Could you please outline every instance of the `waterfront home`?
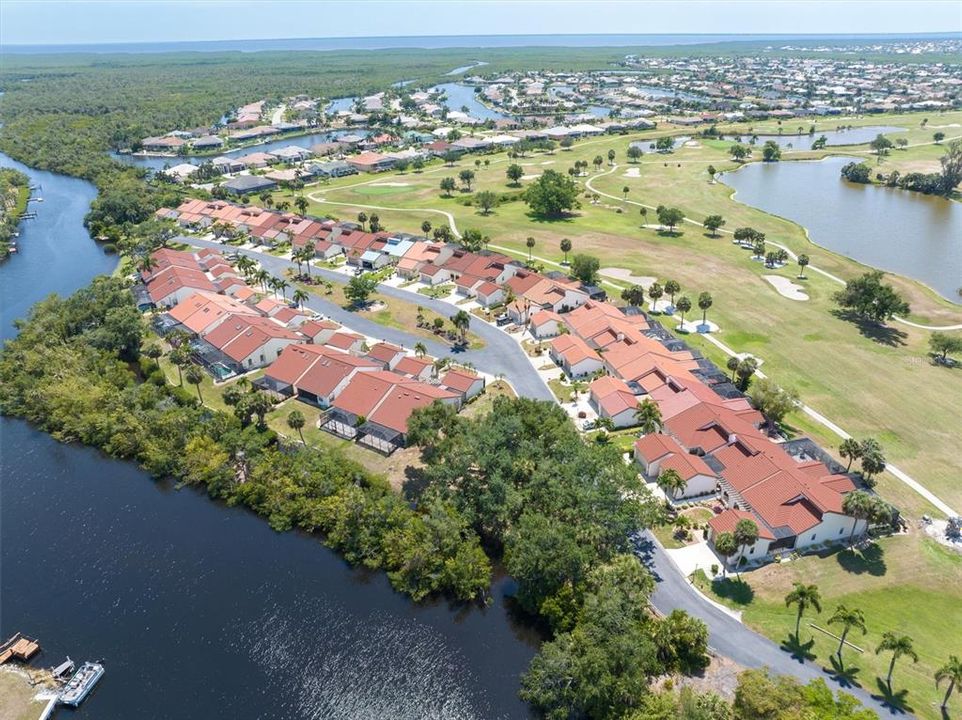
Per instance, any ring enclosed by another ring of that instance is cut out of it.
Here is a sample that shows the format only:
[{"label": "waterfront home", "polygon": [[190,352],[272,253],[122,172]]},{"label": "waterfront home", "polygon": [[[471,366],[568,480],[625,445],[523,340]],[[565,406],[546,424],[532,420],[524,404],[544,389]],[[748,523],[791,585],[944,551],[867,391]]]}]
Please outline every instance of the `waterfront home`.
[{"label": "waterfront home", "polygon": [[279,160],[274,154],[262,152],[255,152],[237,157],[236,161],[249,169],[263,168],[275,163]]},{"label": "waterfront home", "polygon": [[380,364],[365,358],[361,358],[327,347],[311,344],[296,344],[290,346],[267,368],[259,386],[288,397],[295,396],[299,399],[322,408],[328,408],[332,402],[347,386],[356,373],[373,371],[381,369]]},{"label": "waterfront home", "polygon": [[215,328],[201,336],[202,341],[220,353],[220,362],[237,372],[245,372],[252,369],[263,367],[276,359],[287,346],[304,340],[302,335],[281,325],[266,317],[232,313]]},{"label": "waterfront home", "polygon": [[236,158],[225,156],[219,156],[211,160],[211,164],[216,170],[222,174],[226,174],[239,172],[245,169],[245,165]]},{"label": "waterfront home", "polygon": [[205,290],[196,290],[189,296],[168,311],[167,315],[180,328],[191,334],[198,335],[212,331],[232,315],[259,315],[258,310],[244,304],[236,299]]},{"label": "waterfront home", "polygon": [[218,149],[222,148],[224,145],[224,140],[218,136],[212,135],[204,135],[193,140],[191,143],[192,148],[197,151],[204,151]]},{"label": "waterfront home", "polygon": [[460,408],[461,400],[458,394],[437,386],[416,381],[391,371],[376,371],[357,374],[331,404],[331,408],[323,420],[322,428],[341,437],[354,440],[372,449],[388,454],[406,445],[407,421],[413,411],[425,407],[437,401]]},{"label": "waterfront home", "polygon": [[339,161],[334,161],[311,164],[308,169],[311,173],[317,177],[326,178],[334,178],[341,177],[358,173],[358,168],[347,162]]},{"label": "waterfront home", "polygon": [[175,136],[170,135],[162,137],[148,137],[141,140],[140,144],[143,149],[148,152],[178,152],[186,143],[185,139]]}]

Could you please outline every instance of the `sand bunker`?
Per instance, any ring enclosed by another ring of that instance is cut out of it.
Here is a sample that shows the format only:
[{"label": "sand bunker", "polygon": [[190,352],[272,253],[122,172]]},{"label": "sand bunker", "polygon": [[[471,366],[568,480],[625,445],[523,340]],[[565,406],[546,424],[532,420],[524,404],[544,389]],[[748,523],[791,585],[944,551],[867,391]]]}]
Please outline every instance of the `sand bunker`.
[{"label": "sand bunker", "polygon": [[635,167],[627,169],[623,176],[625,177],[636,178],[640,177],[640,168]]},{"label": "sand bunker", "polygon": [[646,287],[650,286],[657,279],[654,277],[633,275],[631,271],[624,268],[610,267],[600,269],[600,274],[604,275],[608,277],[639,285]]},{"label": "sand bunker", "polygon": [[809,298],[805,292],[803,286],[796,284],[789,279],[783,276],[765,275],[764,279],[770,283],[783,297],[797,301],[807,301]]},{"label": "sand bunker", "polygon": [[521,177],[521,180],[527,180],[536,179],[536,178],[540,177],[540,174],[526,174]]}]

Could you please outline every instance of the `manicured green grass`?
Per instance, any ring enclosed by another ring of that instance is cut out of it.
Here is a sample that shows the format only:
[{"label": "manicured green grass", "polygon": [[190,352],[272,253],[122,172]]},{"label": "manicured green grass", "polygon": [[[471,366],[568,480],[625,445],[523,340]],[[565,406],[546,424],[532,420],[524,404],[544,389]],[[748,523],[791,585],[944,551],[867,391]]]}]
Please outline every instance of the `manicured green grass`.
[{"label": "manicured green grass", "polygon": [[[639,163],[627,163],[623,153],[632,139],[664,135],[667,130],[592,139],[576,144],[573,149],[509,160],[504,153],[489,155],[490,165],[476,169],[468,158],[452,168],[437,164],[426,168],[411,185],[377,201],[393,209],[376,211],[385,227],[416,231],[424,218],[436,226],[447,221],[439,211],[452,212],[461,231],[475,226],[490,237],[492,246],[509,248],[517,258],[527,257],[526,237],[535,237],[534,256],[561,262],[560,239],[571,238],[574,250],[598,256],[603,267],[622,267],[638,275],[678,279],[689,298],[707,289],[716,301],[708,316],[723,328],[718,337],[737,352],[752,352],[764,360],[763,370],[781,384],[798,388],[804,401],[858,437],[885,437],[886,457],[955,507],[962,508],[962,486],[957,481],[956,440],[961,429],[953,398],[962,396],[962,374],[929,364],[926,356],[929,332],[895,324],[879,338],[863,336],[857,326],[833,315],[832,295],[840,286],[812,271],[802,283],[811,300],[799,303],[784,298],[761,276],[774,273],[794,278],[794,265],[773,272],[754,262],[725,235],[713,239],[697,227],[685,224],[674,238],[643,228],[638,206],[604,197],[595,205],[585,197],[576,216],[551,222],[532,217],[523,202],[506,203],[484,217],[452,198],[443,198],[436,183],[467,165],[476,170],[475,190],[509,191],[504,171],[509,162],[520,162],[528,175],[552,168],[564,172],[578,159],[589,160],[614,148],[619,166],[612,172],[607,163],[578,182],[591,181],[595,189],[621,197],[623,186],[629,186],[629,201],[677,206],[697,221],[717,212],[727,219],[726,230],[749,224],[796,251],[808,253],[816,266],[846,279],[866,270],[861,264],[812,245],[799,225],[734,201],[726,184],[708,182],[707,165],[723,170],[736,167],[727,154],[728,142],[706,141],[698,148],[683,147],[666,156],[647,152]],[[962,311],[912,280],[887,276],[912,303],[914,320],[936,324],[962,323]],[[371,203],[357,192],[362,183],[400,181],[406,176],[382,174],[370,179],[354,177],[333,182],[322,190],[323,199],[339,204],[315,204],[311,210],[353,217],[359,209],[350,203]],[[905,124],[910,143],[931,140],[931,129],[918,129],[919,115],[816,121],[817,131],[834,129],[835,125]],[[884,473],[879,482],[883,493],[911,514],[930,511],[926,502],[893,477]],[[891,162],[929,161],[942,153],[930,145],[893,152]],[[930,118],[930,125],[962,122],[962,111]],[[815,438],[833,450],[840,440],[818,426]],[[708,344],[691,334],[685,339],[703,350]],[[616,282],[609,282],[606,289],[617,295]],[[866,154],[864,145],[846,151]],[[647,223],[655,223],[654,212],[649,211]],[[796,156],[825,156],[808,152]]]},{"label": "manicured green grass", "polygon": [[[940,717],[937,707],[943,693],[935,689],[933,673],[953,653],[958,654],[958,628],[962,627],[962,556],[918,533],[883,539],[861,551],[842,550],[768,566],[742,575],[740,582],[731,574],[728,581],[711,584],[701,577],[695,582],[721,602],[742,611],[743,620],[754,629],[811,657],[819,665],[833,671],[831,655],[836,651],[839,641],[809,626],[810,622],[834,633],[837,629],[826,622],[838,604],[863,611],[868,632],[864,636],[854,630],[847,639],[864,650],[864,654],[847,647],[843,654],[844,671],[869,692],[881,695],[891,655],[874,653],[885,631],[911,635],[920,660],[915,664],[905,656],[897,662],[893,678],[893,689],[907,711],[927,720]],[[791,640],[795,628],[796,608],[785,606],[784,598],[795,581],[819,586],[824,611],[819,615],[810,612],[802,619],[800,647]],[[952,710],[959,713],[960,699],[955,697]]]}]

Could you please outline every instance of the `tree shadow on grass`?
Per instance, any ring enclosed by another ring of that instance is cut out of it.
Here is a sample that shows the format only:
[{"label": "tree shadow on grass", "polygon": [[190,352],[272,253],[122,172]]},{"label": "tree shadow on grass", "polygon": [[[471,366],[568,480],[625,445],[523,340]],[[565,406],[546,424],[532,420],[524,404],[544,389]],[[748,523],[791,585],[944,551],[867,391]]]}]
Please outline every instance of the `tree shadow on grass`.
[{"label": "tree shadow on grass", "polygon": [[830,312],[837,318],[854,324],[862,335],[874,342],[892,347],[906,346],[907,333],[894,327],[874,322],[849,311],[835,309]]},{"label": "tree shadow on grass", "polygon": [[873,576],[885,576],[887,567],[884,557],[884,550],[876,543],[872,543],[860,549],[849,548],[839,551],[836,558],[839,565],[848,572],[858,575],[867,573]]},{"label": "tree shadow on grass", "polygon": [[860,688],[861,684],[857,680],[857,676],[861,668],[854,666],[848,667],[840,660],[836,654],[830,655],[830,663],[831,667],[823,667],[823,670],[827,673],[843,688],[854,687]]},{"label": "tree shadow on grass", "polygon": [[817,657],[812,650],[815,643],[814,637],[810,639],[806,642],[802,644],[793,632],[780,646],[782,650],[789,653],[792,658],[801,662],[808,661],[812,661]]},{"label": "tree shadow on grass", "polygon": [[712,588],[713,592],[720,597],[738,605],[748,605],[753,601],[755,593],[749,584],[743,580],[728,577],[712,582]]},{"label": "tree shadow on grass", "polygon": [[913,707],[907,701],[908,689],[902,689],[898,691],[893,691],[882,677],[876,677],[876,685],[878,689],[879,693],[873,693],[872,697],[879,700],[896,714],[911,714],[915,712]]}]

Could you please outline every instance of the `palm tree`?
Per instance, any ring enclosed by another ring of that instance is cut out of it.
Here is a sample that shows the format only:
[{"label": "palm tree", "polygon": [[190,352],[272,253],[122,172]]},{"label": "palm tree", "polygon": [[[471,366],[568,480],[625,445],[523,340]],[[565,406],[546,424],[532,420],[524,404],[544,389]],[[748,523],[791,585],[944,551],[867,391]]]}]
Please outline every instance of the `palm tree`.
[{"label": "palm tree", "polygon": [[454,326],[459,332],[461,336],[461,344],[466,344],[466,337],[470,324],[470,316],[465,310],[459,310],[451,319],[451,321]]},{"label": "palm tree", "polygon": [[428,220],[424,220],[421,225],[421,229],[424,235],[428,235],[431,232],[432,226],[431,222]]},{"label": "palm tree", "polygon": [[896,635],[894,632],[888,631],[883,634],[882,641],[876,649],[876,655],[884,651],[892,651],[892,656],[887,675],[886,684],[891,692],[891,680],[895,664],[899,657],[903,655],[912,658],[913,662],[918,662],[918,655],[914,650],[912,638],[906,635]]},{"label": "palm tree", "polygon": [[303,444],[306,445],[306,443],[302,431],[306,421],[302,412],[295,409],[289,413],[286,420],[289,427],[297,431]]},{"label": "palm tree", "polygon": [[676,293],[680,292],[681,288],[680,284],[676,281],[670,279],[665,282],[664,288],[664,292],[669,295],[671,305],[674,306],[674,297]]},{"label": "palm tree", "polygon": [[528,261],[531,262],[532,258],[532,251],[535,246],[536,242],[534,237],[529,236],[526,240],[526,246],[528,250]]},{"label": "palm tree", "polygon": [[848,460],[848,464],[845,472],[849,472],[853,461],[861,457],[862,453],[862,444],[853,438],[847,438],[840,444],[839,451],[840,455]]},{"label": "palm tree", "polygon": [[956,655],[951,655],[947,663],[939,668],[935,674],[936,685],[938,688],[943,680],[948,680],[949,685],[947,691],[941,704],[943,711],[947,706],[950,697],[956,685],[962,685],[962,661]]},{"label": "palm tree", "polygon": [[859,520],[867,520],[872,514],[874,507],[873,499],[871,495],[865,491],[861,490],[857,490],[848,494],[843,498],[842,509],[844,514],[853,518],[853,524],[849,540],[850,546],[853,542],[855,533]]},{"label": "palm tree", "polygon": [[661,472],[657,480],[657,484],[665,493],[669,498],[674,499],[687,488],[687,483],[676,470],[670,468]]},{"label": "palm tree", "polygon": [[311,277],[311,267],[316,254],[316,247],[315,243],[308,241],[305,245],[302,251],[303,257],[306,264],[309,281]]},{"label": "palm tree", "polygon": [[188,347],[185,343],[173,349],[169,354],[170,361],[178,368],[179,385],[183,387],[183,369],[190,361],[190,357]]},{"label": "palm tree", "polygon": [[623,186],[622,193],[623,191],[623,199],[626,200],[629,192],[630,192],[630,188],[627,186]]},{"label": "palm tree", "polygon": [[289,286],[289,283],[284,280],[280,279],[276,282],[275,290],[279,290],[282,294],[283,299],[286,300],[286,290]]},{"label": "palm tree", "polygon": [[256,281],[261,285],[266,292],[268,284],[272,278],[269,272],[264,269],[261,269],[256,272],[255,277]]},{"label": "palm tree", "polygon": [[423,342],[417,342],[414,346],[414,352],[417,357],[422,358],[426,355],[427,349]]},{"label": "palm tree", "polygon": [[303,196],[299,196],[294,200],[294,204],[297,208],[300,214],[303,215],[305,214],[308,206],[308,200]]},{"label": "palm tree", "polygon": [[735,380],[735,375],[738,368],[740,362],[738,356],[729,356],[726,362],[726,368],[732,372],[731,381],[734,382]]},{"label": "palm tree", "polygon": [[642,207],[640,210],[640,214],[642,218],[642,226],[646,225],[647,221],[648,208]]},{"label": "palm tree", "polygon": [[365,212],[362,211],[358,213],[357,218],[358,223],[361,225],[362,229],[364,229],[368,218]]},{"label": "palm tree", "polygon": [[679,327],[684,327],[685,318],[685,314],[691,309],[691,301],[685,295],[679,298],[677,303],[676,308],[681,314],[681,326]]},{"label": "palm tree", "polygon": [[292,300],[296,303],[299,308],[302,308],[304,303],[309,299],[309,294],[300,288],[296,288],[292,295]]},{"label": "palm tree", "polygon": [[566,266],[568,262],[567,259],[568,252],[572,249],[572,244],[569,238],[563,238],[560,243],[560,248],[564,255],[564,263]]},{"label": "palm tree", "polygon": [[192,365],[186,370],[185,377],[188,383],[195,385],[200,402],[203,404],[203,399],[201,393],[200,386],[203,380],[203,371],[196,365]]},{"label": "palm tree", "polygon": [[739,549],[739,560],[736,566],[736,576],[738,572],[737,568],[741,561],[744,557],[744,553],[748,546],[754,545],[758,538],[759,532],[757,525],[753,520],[743,519],[738,521],[732,534]]},{"label": "palm tree", "polygon": [[729,559],[738,552],[738,545],[731,532],[721,532],[715,539],[714,545],[717,553],[723,557],[727,569],[729,563]]},{"label": "palm tree", "polygon": [[635,418],[638,422],[640,431],[644,434],[649,434],[657,432],[661,429],[662,422],[662,418],[660,410],[657,404],[649,398],[645,398],[638,406],[635,414]]},{"label": "palm tree", "polygon": [[829,625],[841,625],[843,629],[840,638],[840,642],[836,654],[840,663],[842,658],[842,651],[848,634],[853,628],[861,631],[863,635],[867,632],[862,611],[856,608],[849,609],[840,603],[832,616],[828,621]]},{"label": "palm tree", "polygon": [[804,613],[809,607],[814,608],[817,613],[821,613],[821,596],[818,588],[815,584],[806,585],[796,582],[792,591],[786,595],[785,599],[786,607],[790,607],[793,603],[797,605],[797,612],[795,636],[797,642],[799,640],[800,624],[801,619]]},{"label": "palm tree", "polygon": [[699,296],[697,303],[699,308],[703,310],[703,325],[707,324],[707,310],[713,305],[713,299],[710,293],[706,292],[702,292]]},{"label": "palm tree", "polygon": [[151,270],[155,267],[156,263],[150,255],[145,255],[138,261],[137,268],[138,271],[143,274],[149,274]]}]

